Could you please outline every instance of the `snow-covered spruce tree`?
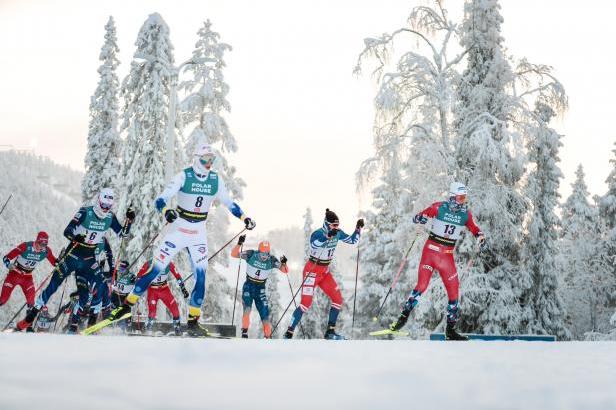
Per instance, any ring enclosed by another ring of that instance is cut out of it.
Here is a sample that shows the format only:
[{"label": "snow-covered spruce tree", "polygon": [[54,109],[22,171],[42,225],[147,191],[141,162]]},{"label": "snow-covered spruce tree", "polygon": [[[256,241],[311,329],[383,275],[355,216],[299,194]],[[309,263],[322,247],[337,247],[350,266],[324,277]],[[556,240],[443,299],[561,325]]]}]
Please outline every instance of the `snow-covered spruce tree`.
[{"label": "snow-covered spruce tree", "polygon": [[511,132],[507,125],[516,102],[506,89],[513,81],[513,73],[504,52],[500,26],[503,21],[498,0],[468,0],[465,5],[464,19],[461,31],[461,44],[467,50],[468,63],[457,90],[457,103],[455,111],[455,125],[458,136],[456,142],[457,178],[469,187],[470,207],[478,224],[486,234],[490,248],[484,255],[478,256],[473,240],[467,235],[458,248],[460,266],[465,267],[470,258],[474,259],[473,266],[462,283],[462,312],[460,324],[462,330],[489,333],[518,333],[533,315],[530,307],[522,307],[519,301],[520,296],[531,288],[531,279],[529,273],[520,268],[520,246],[522,238],[522,222],[527,206],[517,188],[524,169],[519,135]]},{"label": "snow-covered spruce tree", "polygon": [[[124,144],[122,170],[122,190],[124,194],[119,209],[120,215],[130,203],[137,210],[137,218],[131,233],[131,238],[126,247],[126,259],[133,260],[148,242],[158,234],[163,226],[163,218],[156,212],[154,201],[165,185],[164,173],[170,77],[169,67],[174,63],[173,50],[169,37],[169,30],[167,25],[159,14],[155,13],[150,15],[141,27],[135,44],[137,48],[134,57],[143,61],[133,61],[128,75],[123,81],[122,92],[125,102],[122,129],[127,131],[127,136]],[[152,252],[146,252],[137,265],[140,266],[145,258],[150,258]]]},{"label": "snow-covered spruce tree", "polygon": [[599,209],[601,217],[604,218],[606,224],[609,229],[613,229],[616,228],[616,141],[615,143],[615,148],[612,150],[613,158],[609,160],[613,167],[606,181],[608,189],[605,195],[600,198]]},{"label": "snow-covered spruce tree", "polygon": [[[277,323],[284,308],[281,305],[281,296],[279,290],[279,284],[281,280],[287,280],[285,279],[281,279],[281,275],[285,275],[279,271],[274,270],[268,279],[266,287],[266,291],[268,296],[268,301],[270,308],[270,321],[273,327]],[[259,334],[262,336],[263,335],[262,326]],[[282,329],[284,329],[283,325],[282,324],[278,326]],[[277,332],[280,336],[283,332]],[[273,337],[277,337],[274,334]]]},{"label": "snow-covered spruce tree", "polygon": [[534,317],[528,323],[526,332],[530,334],[554,334],[560,340],[572,337],[565,325],[566,309],[558,290],[560,271],[557,265],[558,251],[559,219],[556,213],[560,197],[558,190],[562,176],[558,163],[560,161],[558,153],[561,146],[560,135],[548,125],[556,113],[546,104],[537,101],[534,113],[535,120],[530,126],[527,142],[528,157],[533,169],[528,173],[524,194],[533,207],[525,238],[522,258],[526,267],[532,276],[533,288],[523,297],[522,304],[533,306]]},{"label": "snow-covered spruce tree", "polygon": [[[609,270],[606,255],[602,253],[601,227],[597,208],[590,203],[588,199],[589,195],[585,181],[583,169],[581,164],[576,171],[576,179],[572,186],[572,192],[562,207],[562,236],[559,261],[564,278],[563,298],[567,306],[569,328],[575,338],[582,338],[585,332],[596,331],[605,331],[608,324],[610,311],[605,306],[608,296]],[[607,317],[604,324],[600,319],[601,315]]]},{"label": "snow-covered spruce tree", "polygon": [[[105,26],[105,41],[99,56],[102,63],[98,69],[99,77],[99,82],[90,103],[90,116],[87,153],[85,159],[85,172],[82,182],[82,200],[86,202],[91,201],[104,187],[117,188],[116,178],[120,169],[120,163],[119,159],[121,144],[118,129],[118,105],[119,83],[116,72],[119,62],[117,55],[119,51],[117,44],[116,31],[114,19],[110,16]],[[116,189],[116,195],[120,194]]]}]

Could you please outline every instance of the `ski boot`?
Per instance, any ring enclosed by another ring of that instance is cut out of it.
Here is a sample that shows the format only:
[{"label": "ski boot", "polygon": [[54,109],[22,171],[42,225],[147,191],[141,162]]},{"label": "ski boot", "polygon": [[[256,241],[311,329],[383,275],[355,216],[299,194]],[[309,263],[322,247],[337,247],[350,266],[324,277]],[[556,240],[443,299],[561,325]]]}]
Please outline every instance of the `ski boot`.
[{"label": "ski boot", "polygon": [[109,318],[111,314],[112,310],[112,306],[110,305],[108,305],[102,309],[102,319],[104,320]]},{"label": "ski boot", "polygon": [[152,335],[153,333],[153,329],[154,319],[149,317],[148,317],[145,324],[144,333],[147,335]]},{"label": "ski boot", "polygon": [[173,319],[173,327],[175,336],[182,336],[182,331],[181,326],[180,319]]},{"label": "ski boot", "polygon": [[292,339],[294,334],[294,329],[290,327],[289,327],[285,333],[283,337],[285,338],[283,339]]},{"label": "ski boot", "polygon": [[36,306],[36,305],[34,306],[33,306],[28,310],[25,318],[17,323],[15,330],[18,331],[22,331],[24,330],[29,331],[28,329],[32,329],[32,325],[36,318],[40,310],[41,309]]},{"label": "ski boot", "polygon": [[132,306],[126,303],[124,303],[124,304],[117,308],[113,310],[109,316],[108,320],[114,321],[118,319],[126,314],[131,312],[131,310]]},{"label": "ski boot", "polygon": [[98,314],[91,311],[88,317],[87,326],[88,327],[92,326],[96,324],[98,318]]},{"label": "ski boot", "polygon": [[447,322],[446,330],[445,334],[446,336],[446,340],[457,341],[467,341],[469,337],[459,334],[455,329],[455,323],[449,322]]},{"label": "ski boot", "polygon": [[209,333],[207,329],[200,325],[198,316],[189,315],[187,323],[187,334],[192,337],[208,337]]},{"label": "ski boot", "polygon": [[392,323],[388,328],[392,331],[397,331],[401,329],[407,322],[410,314],[410,310],[408,310],[404,309],[401,313],[399,317],[396,322]]},{"label": "ski boot", "polygon": [[247,339],[248,337],[248,329],[246,328],[242,328],[241,331],[241,338],[243,338]]},{"label": "ski boot", "polygon": [[324,339],[329,340],[346,340],[346,338],[342,335],[336,333],[335,331],[335,327],[331,325],[329,325],[324,335]]}]

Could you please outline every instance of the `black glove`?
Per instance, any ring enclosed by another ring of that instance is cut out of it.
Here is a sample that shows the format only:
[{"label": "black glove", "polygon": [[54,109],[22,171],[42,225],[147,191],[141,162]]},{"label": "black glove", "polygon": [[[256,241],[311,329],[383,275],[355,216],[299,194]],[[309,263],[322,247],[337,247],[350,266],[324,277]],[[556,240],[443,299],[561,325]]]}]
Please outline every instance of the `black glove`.
[{"label": "black glove", "polygon": [[11,263],[10,259],[6,256],[4,258],[3,256],[3,261],[6,267],[9,268],[9,267]]},{"label": "black glove", "polygon": [[480,252],[485,252],[488,248],[487,242],[484,235],[483,234],[479,234],[477,237]]},{"label": "black glove", "polygon": [[238,242],[237,244],[241,246],[242,245],[244,244],[246,237],[246,235],[242,235],[240,236],[239,237]]},{"label": "black glove", "polygon": [[76,242],[81,243],[85,243],[86,235],[84,234],[78,234],[73,237],[73,241]]},{"label": "black glove", "polygon": [[190,295],[185,286],[183,280],[179,279],[181,280],[178,280],[178,284],[182,293],[184,297],[184,298],[188,298]]},{"label": "black glove", "polygon": [[129,206],[126,211],[126,212],[125,216],[129,223],[132,223],[134,220],[136,216],[136,214],[134,210],[131,206]]},{"label": "black glove", "polygon": [[174,209],[167,209],[164,214],[164,216],[166,220],[168,223],[172,223],[177,219],[178,215],[176,210]]},{"label": "black glove", "polygon": [[413,219],[413,223],[418,224],[425,224],[428,222],[428,218],[425,216],[421,214],[417,214]]},{"label": "black glove", "polygon": [[356,224],[356,230],[359,230],[363,228],[364,226],[364,220],[362,217],[360,220],[359,218]]},{"label": "black glove", "polygon": [[280,260],[281,264],[286,264],[288,260],[287,257],[283,255]]},{"label": "black glove", "polygon": [[255,228],[256,224],[251,218],[247,217],[244,220],[245,225],[246,229],[251,230]]}]

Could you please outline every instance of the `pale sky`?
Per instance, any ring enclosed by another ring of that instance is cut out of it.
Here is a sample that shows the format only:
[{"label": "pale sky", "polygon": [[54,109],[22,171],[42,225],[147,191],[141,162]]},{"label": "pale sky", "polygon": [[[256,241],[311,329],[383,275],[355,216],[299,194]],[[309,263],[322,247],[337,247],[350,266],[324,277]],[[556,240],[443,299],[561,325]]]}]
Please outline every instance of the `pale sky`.
[{"label": "pale sky", "polygon": [[[357,78],[351,73],[365,38],[400,28],[417,1],[217,1],[50,1],[0,0],[0,143],[20,148],[34,147],[36,153],[82,170],[87,136],[89,99],[97,84],[100,48],[108,15],[115,16],[121,64],[118,73],[121,80],[126,75],[139,28],[150,13],[159,11],[169,26],[177,64],[189,59],[197,38],[196,32],[208,17],[224,41],[234,46],[227,58],[226,79],[231,88],[229,98],[233,111],[226,117],[239,144],[239,152],[230,158],[247,185],[241,205],[263,231],[291,225],[301,226],[305,207],[310,206],[317,222],[326,206],[338,211],[344,229],[352,229],[358,210],[369,205],[365,197],[361,202],[355,190],[355,173],[363,160],[371,154],[374,86],[370,76]],[[603,194],[616,132],[612,129],[616,84],[613,80],[613,40],[616,36],[616,26],[612,20],[615,7],[612,2],[594,2],[602,6],[582,7],[581,2],[556,0],[502,0],[504,42],[512,54],[552,66],[570,96],[570,109],[556,128],[565,136],[561,153],[563,173],[562,195],[568,195],[578,162],[585,167],[590,193]],[[462,14],[462,0],[444,2],[453,19]]]}]

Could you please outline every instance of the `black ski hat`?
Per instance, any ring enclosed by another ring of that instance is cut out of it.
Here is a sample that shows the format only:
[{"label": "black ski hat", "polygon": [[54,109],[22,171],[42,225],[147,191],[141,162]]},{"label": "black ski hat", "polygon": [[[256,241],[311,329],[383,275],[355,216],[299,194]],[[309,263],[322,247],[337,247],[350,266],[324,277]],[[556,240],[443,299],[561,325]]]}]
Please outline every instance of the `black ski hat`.
[{"label": "black ski hat", "polygon": [[325,218],[326,222],[331,224],[335,223],[339,223],[339,221],[338,217],[335,212],[329,210],[329,208],[327,208],[325,214]]}]

